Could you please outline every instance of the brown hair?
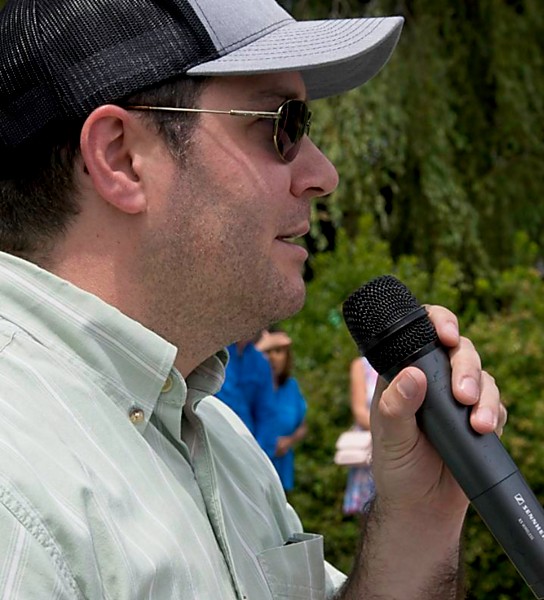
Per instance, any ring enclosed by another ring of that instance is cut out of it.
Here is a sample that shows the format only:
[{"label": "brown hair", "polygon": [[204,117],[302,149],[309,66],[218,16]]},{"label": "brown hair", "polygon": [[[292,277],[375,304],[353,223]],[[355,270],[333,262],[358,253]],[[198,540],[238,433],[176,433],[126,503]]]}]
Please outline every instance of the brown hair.
[{"label": "brown hair", "polygon": [[[74,179],[74,167],[80,155],[79,142],[83,120],[75,120],[55,124],[47,128],[41,135],[14,152],[0,155],[0,250],[19,256],[46,267],[49,254],[59,236],[64,235],[72,220],[80,213],[80,205]],[[122,104],[143,104],[185,107],[194,107],[209,78],[181,77],[140,92],[124,100]],[[183,113],[169,114],[156,112],[142,115],[155,127],[172,155],[178,160],[182,159],[188,147],[196,120],[194,115]]]},{"label": "brown hair", "polygon": [[282,346],[286,352],[286,360],[283,371],[278,376],[278,386],[283,386],[290,376],[291,376],[293,364],[293,356],[291,346]]}]

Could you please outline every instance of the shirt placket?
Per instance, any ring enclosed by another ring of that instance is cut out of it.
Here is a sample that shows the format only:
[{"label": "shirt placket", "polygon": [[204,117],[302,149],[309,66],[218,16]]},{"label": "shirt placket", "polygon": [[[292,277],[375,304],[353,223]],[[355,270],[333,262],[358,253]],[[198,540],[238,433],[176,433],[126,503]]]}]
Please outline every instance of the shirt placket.
[{"label": "shirt placket", "polygon": [[183,411],[185,418],[183,427],[185,440],[190,450],[192,464],[207,510],[217,542],[225,559],[231,578],[234,591],[238,600],[248,600],[249,596],[243,587],[237,575],[231,550],[229,546],[221,503],[218,491],[218,485],[212,453],[205,429],[200,419],[195,412],[195,405],[201,398],[201,394],[189,389],[186,403]]}]

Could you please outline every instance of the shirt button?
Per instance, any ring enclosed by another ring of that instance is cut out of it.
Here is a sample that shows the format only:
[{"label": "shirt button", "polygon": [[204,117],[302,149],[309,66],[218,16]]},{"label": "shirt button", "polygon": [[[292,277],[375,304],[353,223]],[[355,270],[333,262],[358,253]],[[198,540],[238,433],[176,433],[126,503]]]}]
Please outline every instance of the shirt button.
[{"label": "shirt button", "polygon": [[171,375],[168,375],[162,387],[161,392],[162,393],[167,393],[172,389],[173,385],[173,379]]},{"label": "shirt button", "polygon": [[143,422],[145,417],[144,411],[142,409],[138,408],[134,408],[130,411],[129,415],[130,421],[134,424],[139,424]]}]

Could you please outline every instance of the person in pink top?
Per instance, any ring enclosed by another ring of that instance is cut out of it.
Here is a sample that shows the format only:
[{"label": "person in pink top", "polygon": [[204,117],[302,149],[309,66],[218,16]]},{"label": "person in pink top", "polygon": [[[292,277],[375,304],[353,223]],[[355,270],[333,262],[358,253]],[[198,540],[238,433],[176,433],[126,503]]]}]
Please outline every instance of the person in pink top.
[{"label": "person in pink top", "polygon": [[[356,429],[370,430],[370,407],[378,378],[378,374],[364,357],[354,359],[350,366],[350,387],[351,409]],[[343,514],[350,515],[361,513],[369,501],[373,498],[375,489],[371,465],[352,466],[348,472],[348,479],[343,502]]]}]

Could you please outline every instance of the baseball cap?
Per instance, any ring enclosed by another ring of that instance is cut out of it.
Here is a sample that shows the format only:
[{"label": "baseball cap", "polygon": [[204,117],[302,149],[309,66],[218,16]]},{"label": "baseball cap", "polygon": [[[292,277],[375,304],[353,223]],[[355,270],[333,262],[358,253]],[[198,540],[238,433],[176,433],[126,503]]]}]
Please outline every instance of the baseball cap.
[{"label": "baseball cap", "polygon": [[324,98],[357,87],[375,75],[388,60],[398,40],[403,21],[402,17],[364,18],[297,21],[274,0],[9,0],[0,14],[0,149],[16,148],[36,136],[49,124],[60,121],[83,118],[100,105],[119,101],[132,94],[180,75],[201,76],[221,76],[292,71],[301,71],[310,99]]}]

